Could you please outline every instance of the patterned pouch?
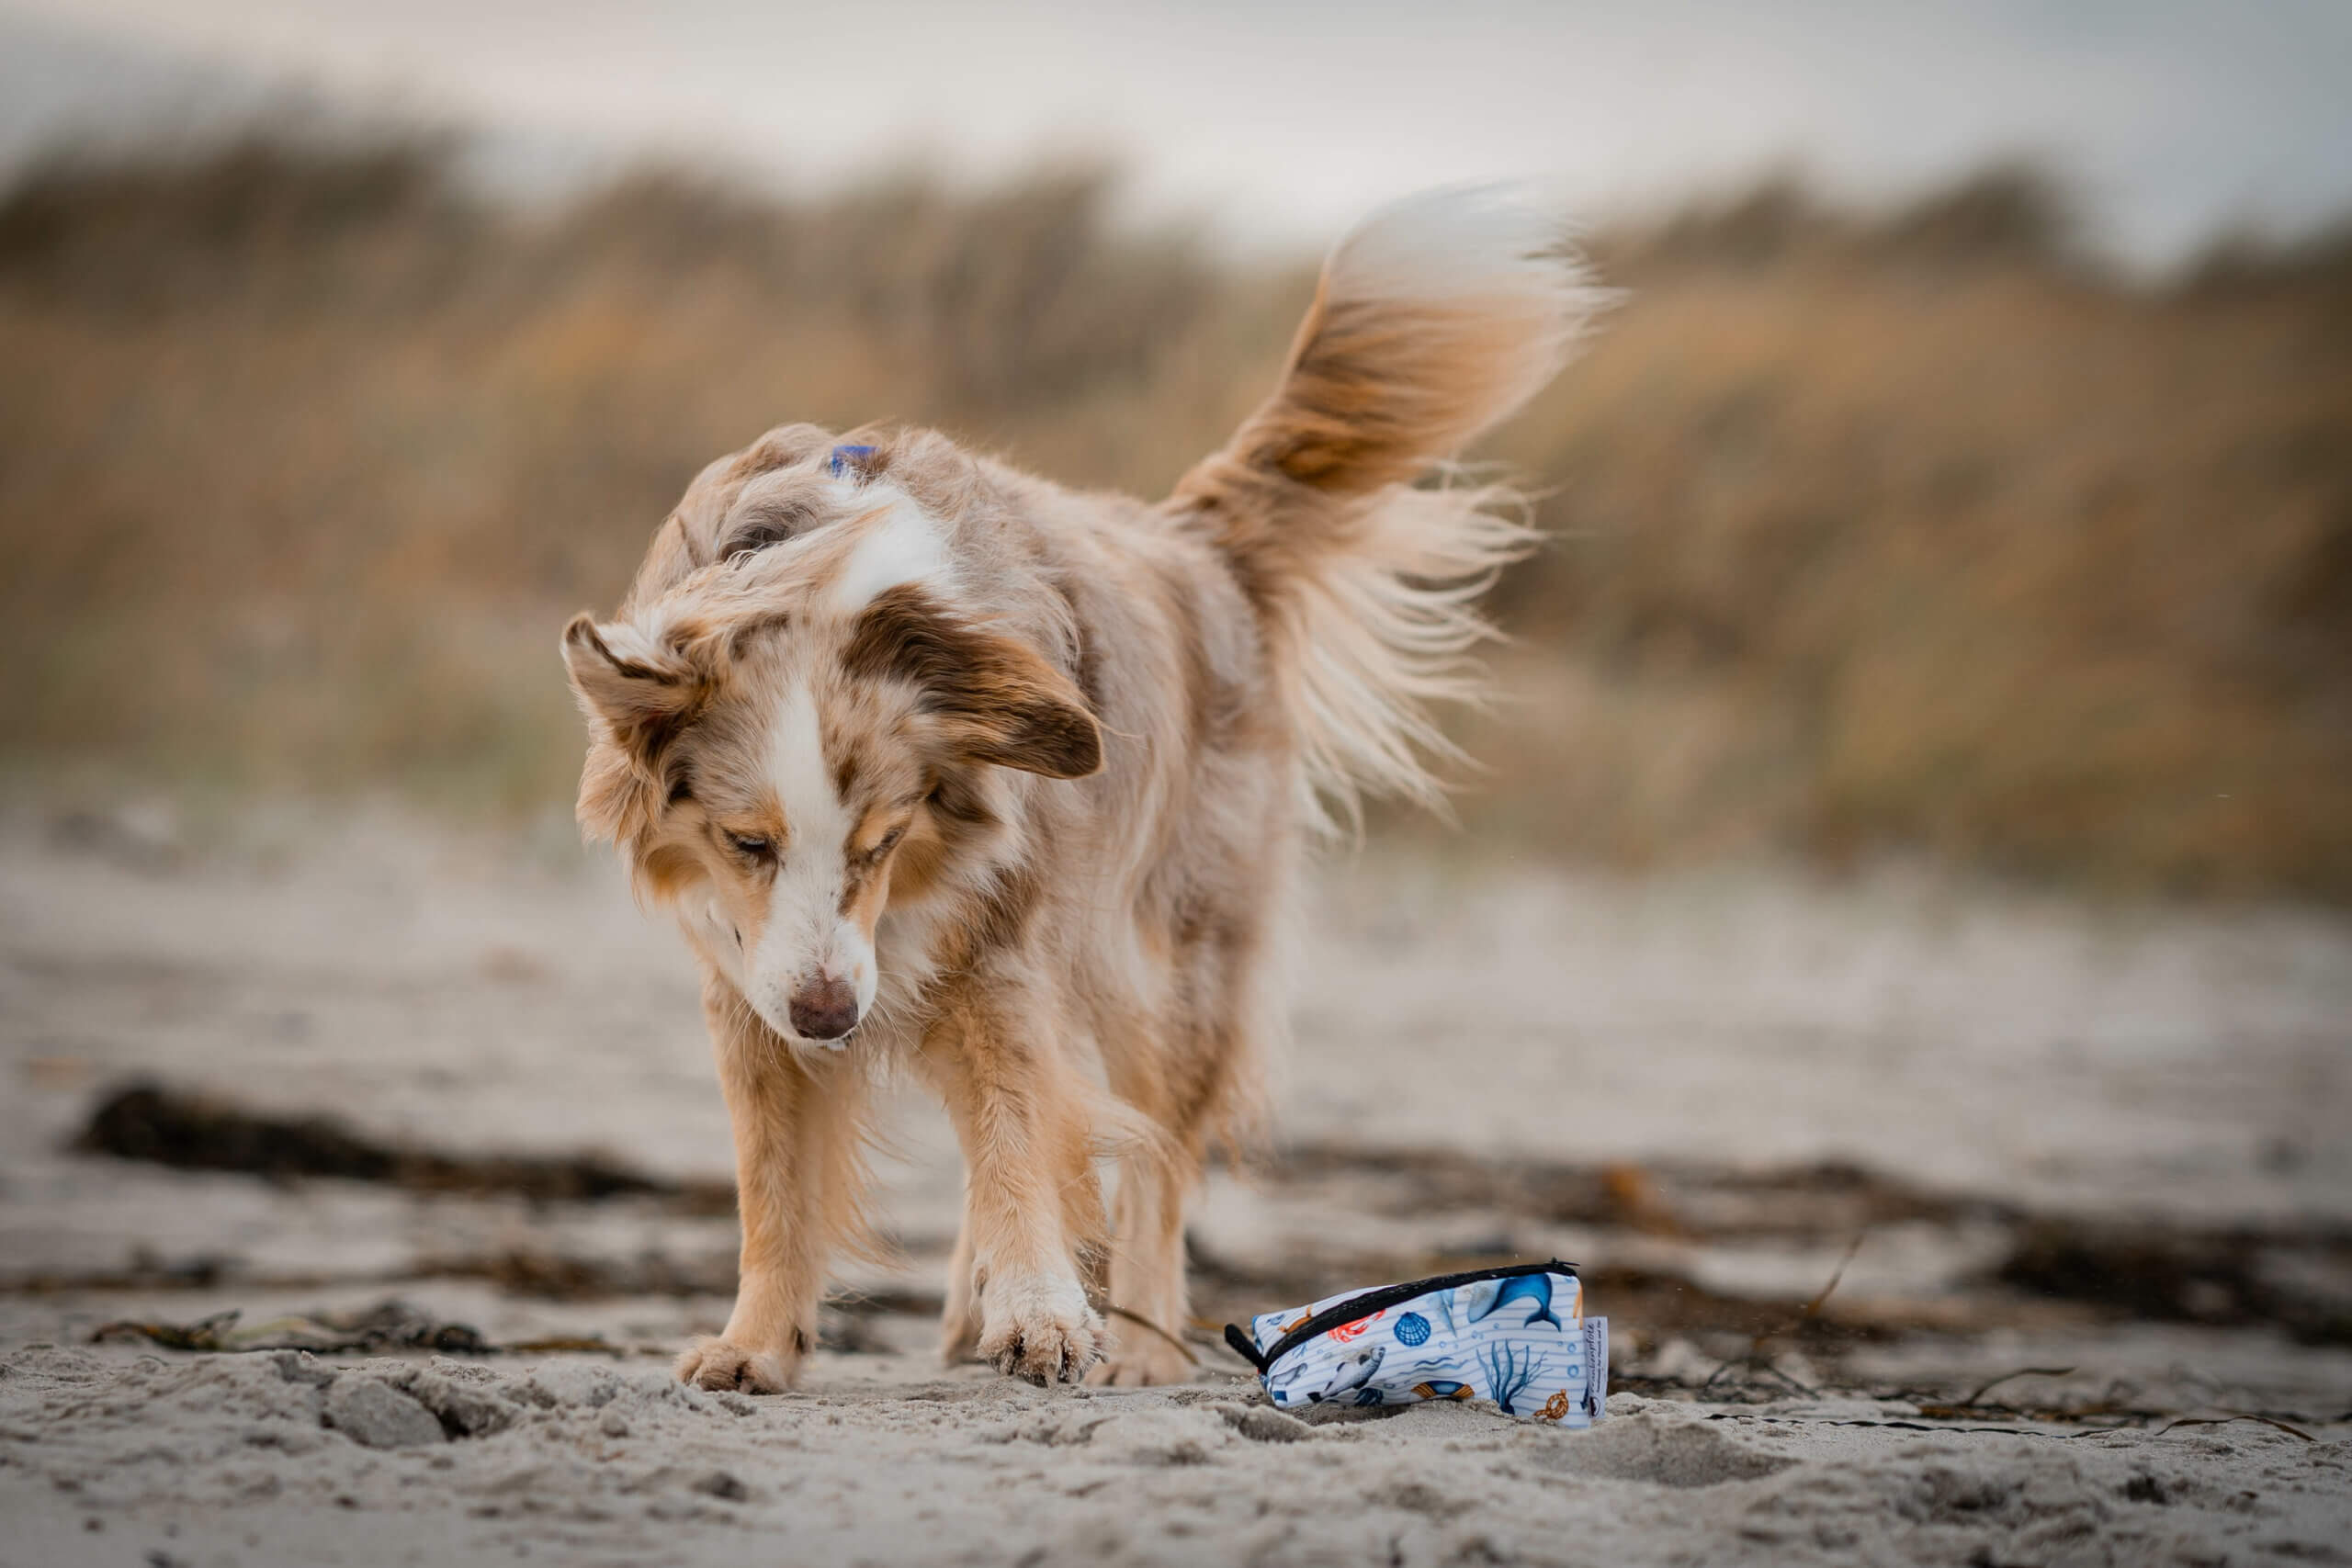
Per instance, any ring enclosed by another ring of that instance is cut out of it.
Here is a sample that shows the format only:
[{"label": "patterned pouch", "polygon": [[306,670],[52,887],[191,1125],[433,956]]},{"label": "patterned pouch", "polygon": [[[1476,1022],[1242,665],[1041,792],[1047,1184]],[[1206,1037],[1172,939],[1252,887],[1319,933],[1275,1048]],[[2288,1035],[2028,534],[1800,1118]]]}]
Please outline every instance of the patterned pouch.
[{"label": "patterned pouch", "polygon": [[1429,1399],[1491,1399],[1505,1414],[1582,1427],[1604,1417],[1607,1377],[1607,1320],[1582,1316],[1581,1285],[1572,1264],[1555,1261],[1464,1272],[1329,1297],[1303,1308],[1256,1315],[1247,1332],[1234,1324],[1225,1328],[1226,1340],[1258,1369],[1262,1385],[1279,1408],[1330,1402],[1363,1405],[1408,1404]]}]

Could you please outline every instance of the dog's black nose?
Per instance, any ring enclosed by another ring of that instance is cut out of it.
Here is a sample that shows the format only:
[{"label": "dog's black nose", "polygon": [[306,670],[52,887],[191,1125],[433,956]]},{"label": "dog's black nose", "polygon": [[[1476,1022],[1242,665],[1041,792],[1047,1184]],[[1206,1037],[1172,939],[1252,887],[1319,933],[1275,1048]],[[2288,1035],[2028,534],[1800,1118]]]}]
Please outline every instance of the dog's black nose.
[{"label": "dog's black nose", "polygon": [[854,990],[846,981],[827,975],[802,986],[789,999],[788,1013],[795,1030],[808,1039],[822,1041],[836,1039],[847,1034],[858,1021],[859,1010]]}]

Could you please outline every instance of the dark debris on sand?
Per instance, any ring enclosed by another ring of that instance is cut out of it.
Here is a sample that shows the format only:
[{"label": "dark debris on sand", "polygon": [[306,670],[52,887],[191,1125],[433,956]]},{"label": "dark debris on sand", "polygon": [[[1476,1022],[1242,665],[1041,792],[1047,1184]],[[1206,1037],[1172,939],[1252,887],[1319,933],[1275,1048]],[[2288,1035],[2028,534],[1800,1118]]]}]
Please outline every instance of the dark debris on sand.
[{"label": "dark debris on sand", "polygon": [[330,1116],[279,1117],[258,1113],[219,1099],[141,1081],[117,1088],[103,1097],[72,1146],[77,1151],[182,1168],[240,1172],[279,1182],[309,1178],[340,1178],[427,1192],[473,1195],[516,1194],[536,1201],[591,1201],[628,1196],[658,1197],[694,1213],[732,1213],[732,1183],[682,1183],[657,1178],[593,1151],[557,1156],[506,1154],[466,1156],[375,1139]]},{"label": "dark debris on sand", "polygon": [[[1203,1315],[1246,1314],[1273,1302],[1308,1301],[1374,1279],[1401,1279],[1517,1258],[1514,1233],[1531,1226],[1568,1224],[1699,1244],[1849,1244],[1877,1227],[1902,1224],[1999,1226],[2010,1238],[2004,1255],[1957,1303],[1813,1303],[1721,1294],[1675,1271],[1590,1262],[1583,1271],[1596,1299],[1647,1332],[1770,1338],[1821,1349],[1919,1331],[1971,1331],[2059,1311],[2102,1322],[2155,1321],[2278,1328],[2310,1345],[2352,1345],[2352,1300],[2323,1282],[2352,1277],[2352,1231],[2325,1226],[2231,1227],[2033,1213],[1994,1199],[1936,1192],[1852,1166],[1828,1163],[1765,1170],[1690,1165],[1583,1165],[1425,1150],[1297,1145],[1279,1151],[1252,1179],[1280,1192],[1372,1213],[1419,1217],[1455,1211],[1466,1225],[1462,1244],[1430,1256],[1303,1258],[1277,1269],[1248,1268],[1193,1247],[1193,1275]],[[78,1151],[184,1168],[243,1172],[277,1182],[333,1177],[436,1194],[516,1195],[546,1204],[635,1197],[697,1216],[732,1213],[731,1183],[666,1180],[595,1153],[460,1155],[373,1138],[332,1117],[264,1115],[217,1098],[141,1081],[104,1093],[74,1145]],[[723,1251],[616,1258],[517,1248],[492,1255],[425,1258],[416,1275],[483,1279],[514,1295],[559,1300],[732,1294],[735,1259]],[[141,1285],[215,1285],[236,1270],[218,1259],[195,1268],[140,1269]],[[17,1280],[20,1291],[100,1282]],[[841,1303],[850,1320],[888,1307]]]}]

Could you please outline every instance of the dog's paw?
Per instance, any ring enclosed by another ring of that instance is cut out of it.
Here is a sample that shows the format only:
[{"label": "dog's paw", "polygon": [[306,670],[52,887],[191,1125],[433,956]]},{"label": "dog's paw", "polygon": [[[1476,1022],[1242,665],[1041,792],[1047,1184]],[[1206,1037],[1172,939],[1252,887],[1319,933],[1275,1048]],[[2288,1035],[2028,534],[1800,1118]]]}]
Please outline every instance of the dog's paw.
[{"label": "dog's paw", "polygon": [[790,1385],[797,1368],[797,1358],[771,1351],[757,1351],[717,1338],[703,1338],[680,1356],[673,1368],[680,1382],[708,1391],[731,1391],[752,1394],[784,1393]]},{"label": "dog's paw", "polygon": [[1115,1341],[1108,1349],[1106,1357],[1087,1374],[1086,1382],[1099,1386],[1135,1387],[1185,1382],[1196,1375],[1194,1361],[1186,1352],[1144,1326],[1122,1321],[1114,1327]]},{"label": "dog's paw", "polygon": [[1075,1280],[1040,1276],[991,1282],[985,1295],[984,1327],[978,1347],[980,1357],[1007,1375],[1019,1376],[1039,1385],[1080,1381],[1102,1356],[1102,1322],[1087,1303],[1082,1290]]}]

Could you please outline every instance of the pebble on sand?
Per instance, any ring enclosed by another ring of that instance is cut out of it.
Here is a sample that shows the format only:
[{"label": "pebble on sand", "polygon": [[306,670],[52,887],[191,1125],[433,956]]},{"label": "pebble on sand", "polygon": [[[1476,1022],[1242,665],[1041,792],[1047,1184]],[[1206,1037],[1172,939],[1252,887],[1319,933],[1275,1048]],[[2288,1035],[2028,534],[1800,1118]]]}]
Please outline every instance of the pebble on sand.
[{"label": "pebble on sand", "polygon": [[338,1377],[326,1393],[326,1416],[331,1425],[361,1444],[373,1448],[390,1449],[444,1443],[447,1439],[439,1420],[420,1404],[376,1377],[349,1373]]}]

